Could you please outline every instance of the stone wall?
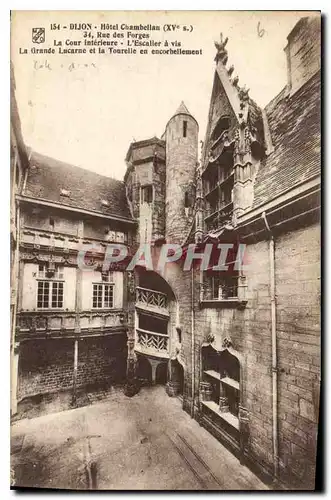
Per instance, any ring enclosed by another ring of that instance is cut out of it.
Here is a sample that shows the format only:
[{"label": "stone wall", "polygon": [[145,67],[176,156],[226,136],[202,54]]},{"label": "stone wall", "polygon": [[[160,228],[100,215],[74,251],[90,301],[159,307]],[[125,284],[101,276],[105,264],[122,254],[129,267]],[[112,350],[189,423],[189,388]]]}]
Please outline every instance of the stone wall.
[{"label": "stone wall", "polygon": [[[25,397],[71,389],[73,381],[74,349],[74,339],[28,341],[20,344],[19,367],[19,380],[18,397],[19,401]],[[105,383],[109,384],[122,382],[125,378],[126,368],[126,334],[100,338],[87,338],[79,340],[78,359],[77,387]]]},{"label": "stone wall", "polygon": [[316,225],[311,227],[285,234],[276,241],[276,283],[277,305],[277,328],[279,367],[279,402],[280,454],[281,476],[295,482],[299,487],[312,485],[315,471],[317,428],[319,412],[320,352],[320,227]]},{"label": "stone wall", "polygon": [[[314,469],[319,402],[320,352],[319,296],[320,292],[319,269],[320,255],[319,248],[319,225],[295,230],[277,237],[275,241],[276,307],[278,368],[278,410],[280,477],[286,483],[300,487],[313,487]],[[272,472],[273,462],[272,429],[271,311],[270,304],[269,241],[260,241],[247,246],[246,253],[248,268],[246,272],[247,284],[246,296],[248,300],[245,310],[222,308],[200,308],[196,299],[194,316],[195,332],[195,361],[196,367],[195,398],[198,394],[201,344],[208,333],[213,334],[220,344],[225,336],[231,336],[234,348],[243,355],[241,390],[241,402],[249,410],[249,455],[262,471]],[[178,290],[187,290],[179,308],[187,310],[190,304],[189,281],[183,277],[173,281]],[[184,355],[190,371],[191,344],[189,328],[183,344]],[[199,296],[195,282],[195,299]],[[186,379],[190,381],[190,374],[186,374]]]}]

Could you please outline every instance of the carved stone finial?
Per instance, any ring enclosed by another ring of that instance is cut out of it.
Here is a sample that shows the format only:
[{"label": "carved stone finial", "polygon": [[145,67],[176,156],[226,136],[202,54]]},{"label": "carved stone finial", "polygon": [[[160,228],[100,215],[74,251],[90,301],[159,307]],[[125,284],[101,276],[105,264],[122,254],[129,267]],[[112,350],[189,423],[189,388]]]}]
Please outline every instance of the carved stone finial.
[{"label": "carved stone finial", "polygon": [[239,91],[239,96],[240,100],[245,102],[249,100],[249,96],[248,94],[250,89],[246,89],[245,85],[242,89],[241,87]]},{"label": "carved stone finial", "polygon": [[215,339],[214,335],[210,333],[209,332],[206,336],[206,343],[213,343]]},{"label": "carved stone finial", "polygon": [[228,348],[233,346],[232,341],[230,337],[225,337],[223,341],[222,346],[224,348]]},{"label": "carved stone finial", "polygon": [[237,77],[236,75],[232,81],[232,83],[234,87],[238,87],[239,79],[238,75]]},{"label": "carved stone finial", "polygon": [[234,65],[231,65],[227,72],[228,72],[229,77],[231,77],[232,74],[234,70]]},{"label": "carved stone finial", "polygon": [[227,51],[225,47],[228,41],[228,37],[226,37],[224,41],[223,39],[223,35],[224,34],[220,33],[220,41],[218,42],[215,41],[214,43],[217,50],[217,55],[216,53],[215,60],[217,64],[219,60],[220,61],[224,64],[226,64],[227,60]]}]

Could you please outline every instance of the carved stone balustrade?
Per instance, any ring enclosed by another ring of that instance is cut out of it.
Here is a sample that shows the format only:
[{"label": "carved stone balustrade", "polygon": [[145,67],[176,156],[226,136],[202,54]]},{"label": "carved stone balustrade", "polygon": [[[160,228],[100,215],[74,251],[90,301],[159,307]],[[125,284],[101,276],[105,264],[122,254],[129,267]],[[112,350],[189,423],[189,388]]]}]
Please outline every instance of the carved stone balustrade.
[{"label": "carved stone balustrade", "polygon": [[21,340],[33,338],[52,337],[70,337],[80,335],[85,336],[99,334],[109,334],[126,328],[125,316],[122,309],[102,311],[85,311],[78,313],[74,311],[22,311],[17,314],[16,339]]}]

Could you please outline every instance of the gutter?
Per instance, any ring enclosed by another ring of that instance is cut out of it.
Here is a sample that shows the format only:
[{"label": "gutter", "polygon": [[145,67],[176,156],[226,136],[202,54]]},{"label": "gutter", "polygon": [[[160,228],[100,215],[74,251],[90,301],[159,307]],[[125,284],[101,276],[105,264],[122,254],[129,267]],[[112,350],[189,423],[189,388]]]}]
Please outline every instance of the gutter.
[{"label": "gutter", "polygon": [[272,431],[273,453],[273,460],[274,480],[278,480],[279,462],[278,437],[278,396],[277,391],[278,387],[277,344],[276,319],[276,305],[275,282],[275,243],[273,235],[267,220],[265,212],[263,212],[261,216],[265,224],[266,229],[269,235],[269,258],[270,280],[270,288],[271,326],[271,337],[272,359]]}]

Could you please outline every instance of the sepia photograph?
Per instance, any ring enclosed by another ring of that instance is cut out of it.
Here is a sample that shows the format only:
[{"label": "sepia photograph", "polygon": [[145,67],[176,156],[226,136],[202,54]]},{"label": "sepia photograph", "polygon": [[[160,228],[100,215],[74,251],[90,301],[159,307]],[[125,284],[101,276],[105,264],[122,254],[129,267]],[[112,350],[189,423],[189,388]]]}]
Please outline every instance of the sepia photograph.
[{"label": "sepia photograph", "polygon": [[321,11],[32,11],[12,10],[10,18],[10,485],[12,490],[176,491],[316,491],[320,483],[321,423]]}]

